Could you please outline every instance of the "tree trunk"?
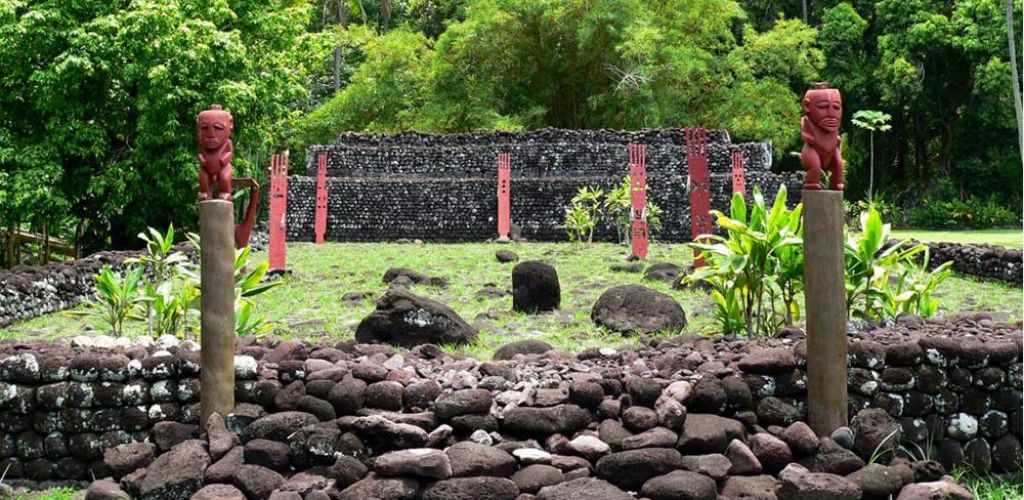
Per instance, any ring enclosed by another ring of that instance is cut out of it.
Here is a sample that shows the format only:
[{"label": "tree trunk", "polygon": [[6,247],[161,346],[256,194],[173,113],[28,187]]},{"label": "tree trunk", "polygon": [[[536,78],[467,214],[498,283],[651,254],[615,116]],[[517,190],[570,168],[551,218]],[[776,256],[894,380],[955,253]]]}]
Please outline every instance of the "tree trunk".
[{"label": "tree trunk", "polygon": [[42,264],[45,265],[49,262],[50,248],[49,230],[48,221],[44,220],[42,227],[43,244],[42,249]]},{"label": "tree trunk", "polygon": [[391,4],[390,0],[381,0],[380,5],[380,33],[383,34],[387,33],[389,27],[391,15]]},{"label": "tree trunk", "polygon": [[16,263],[15,250],[15,229],[17,225],[13,222],[11,222],[8,229],[7,246],[7,265],[9,269],[13,267]]},{"label": "tree trunk", "polygon": [[1018,133],[1018,148],[1024,158],[1024,130],[1022,130],[1022,115],[1024,115],[1022,108],[1021,88],[1017,64],[1017,60],[1014,33],[1016,26],[1013,21],[1013,0],[1006,0],[1005,5],[1005,14],[1007,26],[1007,33],[1011,72],[1013,88],[1013,95],[1016,118],[1016,126]]},{"label": "tree trunk", "polygon": [[802,3],[802,19],[804,24],[808,26],[808,9],[807,0],[803,0]]},{"label": "tree trunk", "polygon": [[870,143],[870,159],[869,182],[869,190],[868,192],[869,204],[873,204],[873,189],[874,167],[874,151],[873,134],[873,130],[869,131]]}]

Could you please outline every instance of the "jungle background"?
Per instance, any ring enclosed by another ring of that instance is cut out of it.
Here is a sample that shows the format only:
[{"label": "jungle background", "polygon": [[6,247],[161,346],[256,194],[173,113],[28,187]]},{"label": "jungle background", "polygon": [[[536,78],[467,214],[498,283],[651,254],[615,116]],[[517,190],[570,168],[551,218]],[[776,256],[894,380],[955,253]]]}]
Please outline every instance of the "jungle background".
[{"label": "jungle background", "polygon": [[[195,226],[195,115],[215,102],[235,114],[236,173],[265,179],[271,153],[290,148],[293,165],[300,165],[305,144],[328,142],[340,132],[523,130],[545,127],[626,129],[695,126],[729,129],[735,141],[772,141],[776,170],[798,169],[800,98],[813,82],[828,81],[844,93],[848,200],[869,199],[870,132],[849,122],[856,111],[877,110],[891,115],[891,130],[874,132],[874,189],[870,196],[897,224],[918,227],[1019,227],[1022,183],[1019,101],[1013,91],[1019,89],[1021,0],[290,0],[0,0],[0,241],[19,230],[48,234],[76,244],[82,252],[138,246],[137,234],[148,226]],[[0,252],[0,265],[11,265],[9,252]]]}]

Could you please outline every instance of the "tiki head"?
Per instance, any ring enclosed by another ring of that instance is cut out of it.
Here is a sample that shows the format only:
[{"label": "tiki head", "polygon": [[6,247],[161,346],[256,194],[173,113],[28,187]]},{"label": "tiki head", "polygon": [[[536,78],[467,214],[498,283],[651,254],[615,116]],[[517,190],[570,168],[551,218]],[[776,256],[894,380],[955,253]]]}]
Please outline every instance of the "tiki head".
[{"label": "tiki head", "polygon": [[221,105],[213,104],[210,109],[200,112],[197,119],[197,125],[198,137],[201,151],[206,152],[214,152],[219,150],[223,145],[229,141],[233,130],[233,116],[227,111],[222,109]]},{"label": "tiki head", "polygon": [[840,93],[837,89],[829,88],[827,83],[822,82],[814,85],[812,89],[807,91],[802,102],[804,114],[818,127],[830,133],[838,132],[842,118],[842,99]]}]

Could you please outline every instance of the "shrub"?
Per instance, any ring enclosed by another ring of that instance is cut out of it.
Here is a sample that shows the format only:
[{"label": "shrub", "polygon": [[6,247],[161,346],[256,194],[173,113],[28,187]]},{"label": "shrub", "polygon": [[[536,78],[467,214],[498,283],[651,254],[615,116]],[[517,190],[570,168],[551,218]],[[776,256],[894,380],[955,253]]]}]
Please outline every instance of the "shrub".
[{"label": "shrub", "polygon": [[[707,263],[685,279],[689,283],[702,282],[710,286],[716,321],[724,333],[746,332],[749,337],[774,334],[782,325],[795,323],[800,317],[799,295],[803,293],[802,277],[804,254],[801,217],[802,204],[790,210],[786,207],[786,189],[782,186],[769,210],[760,191],[755,189],[750,212],[741,194],[733,195],[729,216],[714,210],[717,225],[726,231],[726,236],[708,235],[709,243],[689,243]],[[860,216],[860,232],[847,231],[845,238],[845,288],[848,314],[853,317],[880,319],[890,318],[902,313],[912,313],[927,317],[935,314],[938,304],[931,294],[950,274],[951,261],[928,271],[928,248],[921,244],[911,246],[905,241],[889,246],[890,224],[884,224],[878,210],[870,208]]]},{"label": "shrub", "polygon": [[759,189],[755,188],[749,214],[742,194],[733,194],[729,215],[712,209],[718,226],[726,230],[727,236],[707,235],[703,238],[713,243],[693,243],[689,244],[704,258],[707,265],[698,269],[687,278],[691,282],[703,281],[712,287],[712,299],[716,305],[716,319],[725,333],[738,332],[742,327],[749,337],[773,334],[779,327],[792,322],[800,316],[796,298],[801,286],[803,255],[802,242],[801,205],[792,210],[786,208],[787,188],[781,186],[770,209],[766,206],[764,198]]},{"label": "shrub", "polygon": [[908,246],[907,239],[892,245],[888,244],[891,231],[890,224],[884,224],[878,210],[871,209],[860,216],[860,233],[847,231],[845,246],[845,283],[848,316],[879,320],[893,317],[901,313],[912,313],[927,317],[935,314],[938,303],[930,295],[940,283],[952,274],[949,269],[953,262],[947,262],[929,271],[929,249],[923,244]]},{"label": "shrub", "polygon": [[972,197],[965,201],[954,199],[949,200],[935,199],[927,199],[909,212],[908,221],[911,226],[929,229],[983,229],[1015,226],[1019,224],[1018,214],[1001,206],[992,199],[984,200]]},{"label": "shrub", "polygon": [[[565,209],[566,216],[563,225],[571,241],[592,243],[595,230],[601,226],[602,221],[611,220],[620,243],[628,243],[632,223],[630,181],[627,175],[621,183],[606,193],[603,189],[596,187],[584,187],[579,190]],[[646,206],[648,230],[651,235],[660,231],[662,226],[660,218],[662,211],[658,205],[648,199]]]}]

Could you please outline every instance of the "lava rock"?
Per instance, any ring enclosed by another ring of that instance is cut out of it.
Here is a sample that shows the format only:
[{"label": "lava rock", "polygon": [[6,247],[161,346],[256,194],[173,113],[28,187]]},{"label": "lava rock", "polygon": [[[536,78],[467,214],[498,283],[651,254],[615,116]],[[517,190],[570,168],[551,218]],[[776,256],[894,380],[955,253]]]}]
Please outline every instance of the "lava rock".
[{"label": "lava rock", "polygon": [[679,331],[687,325],[685,313],[678,303],[670,296],[639,285],[623,285],[610,288],[603,293],[594,304],[591,313],[591,319],[597,324],[617,332],[635,334]]},{"label": "lava rock", "polygon": [[623,488],[634,490],[638,489],[649,479],[683,467],[682,457],[677,450],[669,448],[649,448],[643,449],[623,451],[604,456],[597,463],[595,469],[597,476]]},{"label": "lava rock", "polygon": [[377,303],[376,310],[361,321],[356,330],[356,340],[361,343],[383,343],[410,348],[423,344],[457,344],[472,343],[477,337],[477,330],[464,321],[455,311],[443,304],[414,294],[401,288],[392,288]]},{"label": "lava rock", "polygon": [[435,482],[424,488],[419,498],[423,500],[475,500],[479,499],[498,500],[515,500],[519,493],[519,489],[513,481],[504,478],[485,476],[475,477],[453,478]]},{"label": "lava rock", "polygon": [[538,261],[526,261],[514,266],[512,273],[513,299],[513,311],[532,313],[556,310],[560,306],[561,292],[557,272],[551,265]]},{"label": "lava rock", "polygon": [[553,349],[551,345],[545,342],[538,340],[525,340],[506,344],[498,348],[493,356],[494,360],[511,360],[517,355],[542,354]]},{"label": "lava rock", "polygon": [[717,488],[714,480],[706,476],[690,471],[677,470],[667,474],[652,478],[644,483],[641,490],[643,495],[653,500],[715,500],[717,496]]},{"label": "lava rock", "polygon": [[503,428],[510,432],[531,435],[548,435],[558,433],[570,433],[585,427],[591,422],[591,414],[586,410],[575,405],[568,404],[545,408],[523,407],[514,408],[507,413],[504,420]]},{"label": "lava rock", "polygon": [[634,497],[628,494],[606,481],[595,478],[579,478],[543,488],[537,493],[537,500],[576,500],[582,498],[590,500],[634,500]]}]

